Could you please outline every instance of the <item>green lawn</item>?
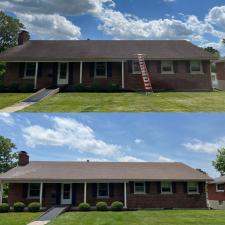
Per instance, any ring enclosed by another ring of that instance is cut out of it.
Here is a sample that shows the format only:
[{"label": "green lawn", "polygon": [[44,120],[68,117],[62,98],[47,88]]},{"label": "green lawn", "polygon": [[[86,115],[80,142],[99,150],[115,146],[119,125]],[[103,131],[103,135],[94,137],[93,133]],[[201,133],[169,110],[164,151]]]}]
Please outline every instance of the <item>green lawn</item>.
[{"label": "green lawn", "polygon": [[90,212],[86,213],[78,212],[74,212],[66,213],[57,218],[48,225],[51,225],[105,225],[225,225],[225,211],[219,211],[197,210],[181,210],[161,211],[157,211],[144,211],[122,212]]},{"label": "green lawn", "polygon": [[0,93],[0,109],[10,106],[24,99],[30,95],[32,94],[26,93]]},{"label": "green lawn", "polygon": [[23,111],[30,112],[195,112],[221,112],[221,111],[225,112],[225,92],[219,91],[215,91],[213,92],[167,92],[155,93],[147,96],[143,93],[59,93],[27,108]]},{"label": "green lawn", "polygon": [[40,213],[0,213],[0,225],[25,225],[30,222],[37,218],[42,214]]}]

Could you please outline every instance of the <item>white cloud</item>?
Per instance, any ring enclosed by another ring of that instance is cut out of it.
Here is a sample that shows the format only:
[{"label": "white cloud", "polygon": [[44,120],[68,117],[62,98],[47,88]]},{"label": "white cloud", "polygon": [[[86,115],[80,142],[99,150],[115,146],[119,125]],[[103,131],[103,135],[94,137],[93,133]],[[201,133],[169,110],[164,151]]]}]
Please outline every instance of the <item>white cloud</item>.
[{"label": "white cloud", "polygon": [[165,2],[169,2],[170,3],[171,2],[175,2],[177,0],[162,0]]},{"label": "white cloud", "polygon": [[225,28],[225,5],[223,6],[218,7],[214,7],[209,11],[208,15],[207,15],[205,20],[210,23],[216,26],[217,27],[221,28],[224,32]]},{"label": "white cloud", "polygon": [[175,161],[171,159],[163,156],[159,156],[158,159],[159,162],[173,162]]},{"label": "white cloud", "polygon": [[89,160],[91,162],[107,162],[110,160],[103,158],[90,158],[86,157],[88,158],[77,158],[76,161],[85,162]]},{"label": "white cloud", "polygon": [[77,150],[84,153],[84,152],[98,155],[107,156],[111,156],[119,152],[121,147],[117,145],[109,144],[96,137],[94,131],[90,127],[83,124],[73,119],[55,117],[51,120],[53,120],[54,126],[51,128],[47,128],[37,125],[29,126],[23,129],[23,135],[26,141],[27,146],[34,147],[38,145],[59,146],[66,146],[72,150]]},{"label": "white cloud", "polygon": [[183,146],[188,150],[199,153],[215,154],[217,151],[219,149],[225,146],[225,137],[221,137],[216,140],[211,142],[203,141],[198,139],[194,139],[190,142],[184,143]]},{"label": "white cloud", "polygon": [[0,113],[0,121],[1,121],[7,125],[10,126],[14,125],[15,122],[13,118],[10,113]]},{"label": "white cloud", "polygon": [[80,28],[76,26],[70,21],[65,18],[65,17],[55,14],[54,15],[36,14],[16,13],[17,16],[25,26],[27,30],[28,30],[32,33],[33,33],[40,39],[79,39],[81,35]]},{"label": "white cloud", "polygon": [[131,156],[127,156],[129,155],[125,156],[122,156],[117,158],[117,161],[120,162],[145,162],[145,160],[141,159]]},{"label": "white cloud", "polygon": [[136,139],[133,141],[137,144],[139,144],[143,142],[143,140],[141,139]]}]

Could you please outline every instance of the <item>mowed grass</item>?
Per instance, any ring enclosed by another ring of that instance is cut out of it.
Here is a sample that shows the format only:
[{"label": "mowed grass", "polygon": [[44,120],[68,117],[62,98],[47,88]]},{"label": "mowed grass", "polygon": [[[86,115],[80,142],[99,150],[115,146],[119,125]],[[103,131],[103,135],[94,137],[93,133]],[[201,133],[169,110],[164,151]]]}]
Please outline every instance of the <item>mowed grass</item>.
[{"label": "mowed grass", "polygon": [[40,213],[32,213],[29,212],[25,213],[0,213],[0,225],[25,225],[31,222],[35,219],[39,217],[42,214]]},{"label": "mowed grass", "polygon": [[160,210],[156,211],[150,211],[116,212],[90,212],[86,213],[78,212],[72,212],[66,213],[57,218],[48,225],[51,225],[105,225],[225,225],[225,211],[192,210],[170,210],[166,211]]},{"label": "mowed grass", "polygon": [[30,112],[225,112],[225,92],[219,91],[215,91],[213,92],[164,92],[151,94],[146,96],[145,93],[59,93],[27,108],[23,111]]},{"label": "mowed grass", "polygon": [[26,93],[0,93],[0,109],[10,106],[24,99],[30,95],[32,94]]}]

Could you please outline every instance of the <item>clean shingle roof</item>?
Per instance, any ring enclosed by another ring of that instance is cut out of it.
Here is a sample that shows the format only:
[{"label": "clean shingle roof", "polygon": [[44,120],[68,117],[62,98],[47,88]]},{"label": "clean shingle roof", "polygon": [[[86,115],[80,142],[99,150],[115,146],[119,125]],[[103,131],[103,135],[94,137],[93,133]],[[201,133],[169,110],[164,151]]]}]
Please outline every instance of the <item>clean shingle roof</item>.
[{"label": "clean shingle roof", "polygon": [[192,180],[201,181],[212,180],[210,177],[184,164],[180,163],[160,163],[124,162],[55,162],[43,162],[32,161],[28,165],[24,166],[19,166],[10,170],[6,173],[0,176],[0,180],[7,181],[21,181],[26,180],[30,181],[35,180],[45,180],[49,181],[70,180],[84,181],[99,180],[116,180],[150,180],[154,181],[170,180],[179,181]]},{"label": "clean shingle roof", "polygon": [[221,177],[216,178],[210,183],[221,184],[225,183],[225,176],[221,176]]},{"label": "clean shingle roof", "polygon": [[205,60],[214,59],[213,55],[187,41],[181,40],[151,40],[147,41],[143,40],[101,40],[85,40],[87,41],[80,40],[78,41],[29,41],[23,45],[12,48],[0,54],[0,61],[59,61],[57,60],[66,61],[72,61],[81,60],[85,61],[94,60],[105,60],[109,59],[113,60],[132,59],[137,58],[137,54],[145,54],[147,59],[155,60],[160,59],[188,60],[193,59]]}]

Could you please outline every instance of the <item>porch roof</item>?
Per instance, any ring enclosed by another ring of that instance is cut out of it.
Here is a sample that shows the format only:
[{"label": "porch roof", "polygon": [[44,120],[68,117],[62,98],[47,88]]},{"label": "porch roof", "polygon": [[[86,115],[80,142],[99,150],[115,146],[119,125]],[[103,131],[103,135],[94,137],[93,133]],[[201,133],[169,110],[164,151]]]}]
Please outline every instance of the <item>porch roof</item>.
[{"label": "porch roof", "polygon": [[215,178],[211,183],[217,184],[221,184],[225,183],[225,176],[220,176],[222,177]]},{"label": "porch roof", "polygon": [[157,60],[164,60],[168,59],[175,60],[210,60],[215,59],[213,55],[187,41],[181,40],[109,40],[101,40],[59,41],[54,41],[29,41],[22,45],[10,49],[0,54],[0,61],[11,62],[15,61],[19,62],[28,61],[38,61],[42,62],[49,61],[76,61],[113,60],[121,60],[136,59],[138,54],[145,54],[146,59]]},{"label": "porch roof", "polygon": [[27,166],[18,166],[5,173],[0,176],[0,181],[6,182],[15,181],[19,182],[26,181],[88,181],[133,181],[138,180],[161,181],[165,180],[182,181],[206,181],[213,180],[208,176],[182,163],[160,163],[150,162],[146,163],[138,162],[94,162],[46,162],[31,161]]}]

